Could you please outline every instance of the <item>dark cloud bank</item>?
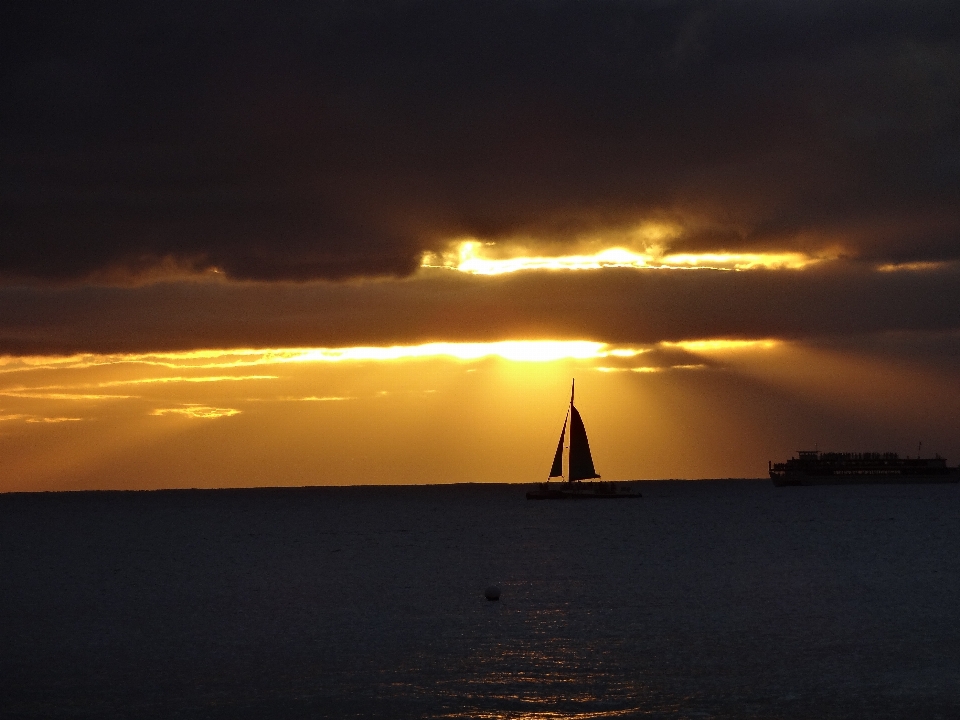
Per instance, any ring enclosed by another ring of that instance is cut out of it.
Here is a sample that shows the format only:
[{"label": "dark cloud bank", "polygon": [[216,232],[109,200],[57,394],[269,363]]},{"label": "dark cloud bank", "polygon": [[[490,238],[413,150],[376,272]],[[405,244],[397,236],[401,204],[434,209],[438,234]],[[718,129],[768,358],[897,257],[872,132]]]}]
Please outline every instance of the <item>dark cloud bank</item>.
[{"label": "dark cloud bank", "polygon": [[[952,2],[293,2],[6,3],[0,15],[0,274],[10,279],[63,282],[137,274],[166,259],[191,270],[217,266],[237,279],[300,280],[410,274],[424,251],[462,233],[493,239],[525,234],[556,241],[587,231],[626,226],[644,218],[673,218],[688,229],[676,249],[810,249],[839,245],[852,256],[874,260],[940,260],[960,257],[960,15]],[[28,312],[45,313],[64,296],[55,293],[18,317],[29,336]],[[806,285],[798,274],[784,284],[816,297],[818,284]],[[7,304],[33,292],[10,290]],[[61,307],[64,324],[80,310]],[[952,275],[943,292],[958,294]]]},{"label": "dark cloud bank", "polygon": [[126,352],[204,348],[338,346],[422,343],[432,341],[491,341],[507,339],[589,339],[617,343],[650,343],[712,337],[797,339],[833,343],[846,339],[868,349],[882,337],[905,337],[911,346],[958,358],[957,309],[960,305],[960,269],[924,273],[921,280],[912,273],[879,273],[857,267],[793,272],[755,271],[750,272],[626,270],[542,274],[531,272],[488,278],[436,271],[430,277],[401,281],[349,283],[160,283],[138,288],[100,287],[0,288],[0,354],[65,354],[77,351]]}]

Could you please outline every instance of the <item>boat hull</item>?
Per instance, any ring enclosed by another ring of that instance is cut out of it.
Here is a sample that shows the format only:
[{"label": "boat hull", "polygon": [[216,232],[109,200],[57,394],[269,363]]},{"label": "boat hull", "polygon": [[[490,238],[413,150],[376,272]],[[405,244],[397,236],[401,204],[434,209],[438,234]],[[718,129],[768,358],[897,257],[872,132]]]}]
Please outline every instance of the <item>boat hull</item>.
[{"label": "boat hull", "polygon": [[941,474],[907,475],[892,474],[862,475],[803,475],[799,474],[774,476],[771,474],[773,485],[778,487],[791,486],[850,485],[897,484],[938,484],[959,483],[960,475],[954,467],[954,472]]},{"label": "boat hull", "polygon": [[531,500],[594,500],[629,499],[642,497],[641,493],[634,493],[630,487],[620,488],[613,482],[593,483],[578,483],[571,483],[556,484],[546,483],[540,484],[537,488],[526,493],[526,499]]}]

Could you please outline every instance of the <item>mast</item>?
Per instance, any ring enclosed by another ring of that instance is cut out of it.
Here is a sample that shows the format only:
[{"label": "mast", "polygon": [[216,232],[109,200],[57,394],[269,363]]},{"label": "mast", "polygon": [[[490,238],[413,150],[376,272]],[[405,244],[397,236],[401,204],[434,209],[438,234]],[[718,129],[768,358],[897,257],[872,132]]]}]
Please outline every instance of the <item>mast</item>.
[{"label": "mast", "polygon": [[[548,478],[563,477],[564,450],[567,451],[567,471],[566,481],[572,483],[581,480],[599,478],[594,466],[583,421],[574,405],[575,393],[575,381],[572,381],[570,402],[567,415],[560,435]],[[568,436],[569,444],[565,446]]]},{"label": "mast", "polygon": [[[573,466],[572,461],[573,444],[572,439],[572,431],[568,443],[567,482],[573,482],[572,471]],[[571,394],[570,403],[568,411],[568,417],[572,417],[574,410],[575,378],[572,378],[571,385]]]}]

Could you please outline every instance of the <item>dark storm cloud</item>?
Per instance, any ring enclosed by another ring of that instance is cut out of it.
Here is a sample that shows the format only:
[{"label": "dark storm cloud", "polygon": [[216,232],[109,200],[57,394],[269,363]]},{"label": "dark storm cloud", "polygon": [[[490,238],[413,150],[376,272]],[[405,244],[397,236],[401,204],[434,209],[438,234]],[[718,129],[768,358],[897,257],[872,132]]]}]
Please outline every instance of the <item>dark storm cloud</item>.
[{"label": "dark storm cloud", "polygon": [[818,248],[837,244],[866,258],[907,260],[956,258],[960,253],[960,16],[951,2],[511,2],[5,3],[0,20],[0,274],[63,281],[137,274],[164,260],[187,270],[217,266],[235,278],[294,279],[407,274],[446,237],[469,234],[491,239],[524,235],[556,240],[654,217],[673,219],[688,229],[676,249]]},{"label": "dark storm cloud", "polygon": [[328,283],[161,283],[140,287],[0,288],[0,354],[68,354],[74,352],[135,352],[205,348],[341,346],[411,344],[433,341],[492,341],[508,339],[585,339],[614,343],[639,344],[707,338],[778,338],[835,343],[845,338],[894,333],[956,333],[960,298],[960,268],[920,273],[876,273],[851,264],[829,269],[794,272],[752,271],[747,272],[631,270],[561,273],[524,273],[488,278],[438,271],[408,281]]}]

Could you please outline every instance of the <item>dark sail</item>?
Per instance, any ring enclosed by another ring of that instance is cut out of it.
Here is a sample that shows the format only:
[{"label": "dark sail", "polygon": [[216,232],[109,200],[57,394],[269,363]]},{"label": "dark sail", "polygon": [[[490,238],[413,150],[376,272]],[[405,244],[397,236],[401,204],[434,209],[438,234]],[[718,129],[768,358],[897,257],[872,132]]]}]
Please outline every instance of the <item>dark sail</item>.
[{"label": "dark sail", "polygon": [[557,477],[562,476],[562,456],[566,431],[567,420],[565,419],[564,425],[561,434],[558,444],[549,477]]},{"label": "dark sail", "polygon": [[[569,481],[575,481],[600,477],[595,470],[584,425],[579,413],[576,408],[571,406],[570,440]],[[555,467],[558,461],[555,458]]]}]

